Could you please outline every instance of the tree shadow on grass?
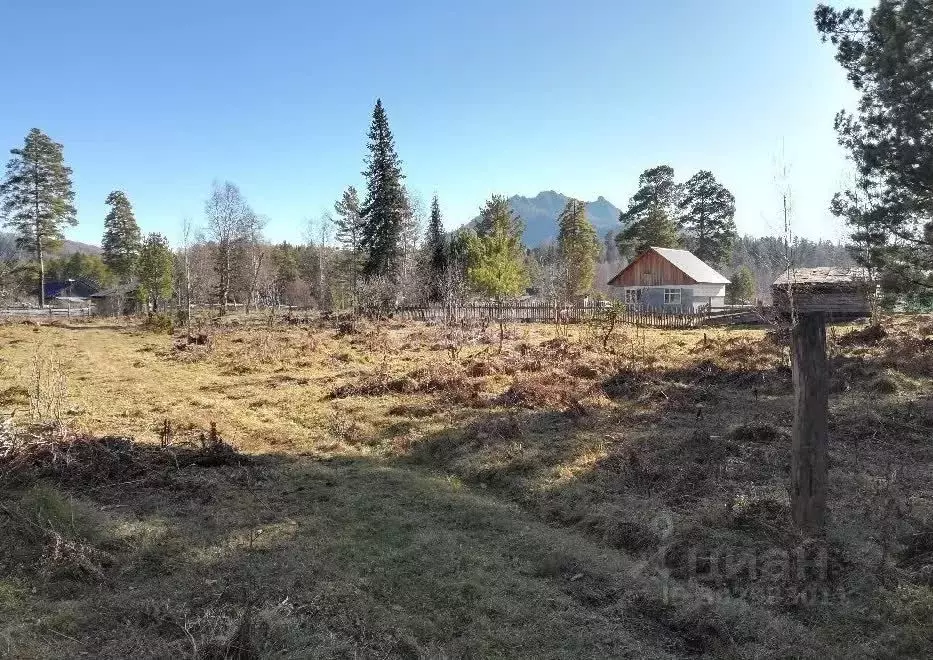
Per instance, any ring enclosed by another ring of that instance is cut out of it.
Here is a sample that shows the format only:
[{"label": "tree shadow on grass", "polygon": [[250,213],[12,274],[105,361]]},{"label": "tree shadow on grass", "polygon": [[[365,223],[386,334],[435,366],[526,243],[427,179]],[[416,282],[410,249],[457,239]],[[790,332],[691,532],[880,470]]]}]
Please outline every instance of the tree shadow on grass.
[{"label": "tree shadow on grass", "polygon": [[[361,458],[326,461],[269,454],[242,465],[174,467],[161,461],[144,477],[112,482],[118,471],[101,473],[100,483],[71,479],[56,485],[96,527],[93,544],[108,555],[99,580],[78,571],[36,572],[29,566],[16,569],[22,584],[22,624],[10,641],[23,657],[38,648],[45,657],[68,657],[93,648],[96,657],[165,657],[165,653],[200,654],[212,645],[232,644],[252,616],[250,647],[261,656],[288,649],[292,656],[473,657],[532,655],[571,657],[641,656],[672,657],[683,643],[656,623],[628,617],[625,594],[638,586],[641,591],[660,592],[649,577],[628,578],[633,563],[623,554],[610,554],[572,532],[552,529],[505,502],[463,486],[460,481],[430,471]],[[22,483],[2,497],[12,507],[31,486]],[[40,564],[52,561],[42,548],[35,558]],[[41,644],[49,637],[57,638],[57,648]]]}]

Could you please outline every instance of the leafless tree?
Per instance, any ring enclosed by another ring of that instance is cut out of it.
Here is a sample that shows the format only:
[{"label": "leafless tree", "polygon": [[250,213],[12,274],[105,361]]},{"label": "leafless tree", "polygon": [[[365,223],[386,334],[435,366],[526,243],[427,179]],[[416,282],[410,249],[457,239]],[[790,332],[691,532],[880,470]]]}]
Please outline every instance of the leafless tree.
[{"label": "leafless tree", "polygon": [[425,279],[422,274],[426,271],[422,267],[419,241],[422,235],[426,217],[426,205],[418,193],[405,189],[406,206],[404,220],[400,237],[400,246],[401,260],[398,271],[398,289],[396,293],[396,304],[400,303],[404,299],[415,301],[425,293]]},{"label": "leafless tree", "polygon": [[255,220],[255,215],[236,185],[228,181],[223,183],[215,182],[210,196],[205,205],[208,235],[215,245],[215,266],[218,277],[218,297],[222,314],[226,313],[231,290],[231,277],[233,269],[233,252],[235,245],[247,235]]},{"label": "leafless tree", "polygon": [[447,261],[443,274],[443,281],[440,290],[445,311],[445,318],[448,323],[460,322],[459,313],[466,302],[469,290],[465,264],[458,259],[452,258]]},{"label": "leafless tree", "polygon": [[263,243],[262,231],[268,220],[263,216],[251,213],[246,222],[243,236],[241,240],[245,274],[246,292],[246,305],[245,310],[247,314],[253,309],[256,304],[266,249]]},{"label": "leafless tree", "polygon": [[191,337],[191,315],[192,309],[191,296],[192,292],[191,277],[191,242],[192,226],[190,218],[185,217],[182,222],[182,242],[184,277],[184,284],[185,306],[186,312],[185,317],[187,336]]},{"label": "leafless tree", "polygon": [[307,220],[305,235],[308,245],[314,248],[317,259],[317,293],[318,303],[321,308],[327,307],[332,299],[330,288],[327,284],[328,280],[330,243],[332,237],[334,221],[329,211],[325,211],[317,218],[311,218]]}]

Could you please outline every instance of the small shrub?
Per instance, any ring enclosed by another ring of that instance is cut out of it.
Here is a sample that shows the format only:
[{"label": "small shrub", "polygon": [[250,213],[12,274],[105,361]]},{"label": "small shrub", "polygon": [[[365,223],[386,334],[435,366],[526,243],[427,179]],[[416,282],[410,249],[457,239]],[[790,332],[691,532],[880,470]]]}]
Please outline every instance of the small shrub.
[{"label": "small shrub", "polygon": [[159,313],[161,314],[153,314],[147,318],[144,327],[153,332],[160,334],[173,334],[175,329],[174,322],[169,314]]}]

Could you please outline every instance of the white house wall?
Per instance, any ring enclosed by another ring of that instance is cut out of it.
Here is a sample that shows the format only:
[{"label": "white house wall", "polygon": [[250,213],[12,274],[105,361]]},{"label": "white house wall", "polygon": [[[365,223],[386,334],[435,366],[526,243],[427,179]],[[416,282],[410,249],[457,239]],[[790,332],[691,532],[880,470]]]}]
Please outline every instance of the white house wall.
[{"label": "white house wall", "polygon": [[626,300],[625,291],[641,289],[641,306],[655,308],[663,307],[664,289],[676,288],[681,290],[681,307],[696,310],[707,305],[717,309],[725,305],[725,285],[715,284],[697,284],[693,285],[642,286],[638,287],[618,287],[621,291],[619,298],[624,301]]}]

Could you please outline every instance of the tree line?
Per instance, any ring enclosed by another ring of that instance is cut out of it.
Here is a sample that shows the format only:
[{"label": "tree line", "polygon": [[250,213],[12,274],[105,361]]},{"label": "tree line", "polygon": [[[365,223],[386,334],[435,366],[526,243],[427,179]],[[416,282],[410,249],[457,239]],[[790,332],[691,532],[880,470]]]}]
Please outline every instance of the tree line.
[{"label": "tree line", "polygon": [[142,234],[125,191],[110,193],[100,258],[89,255],[54,256],[65,229],[77,223],[70,169],[64,162],[63,147],[37,128],[28,133],[21,148],[14,148],[0,187],[0,212],[16,243],[0,239],[0,296],[11,297],[17,289],[37,290],[42,305],[46,277],[86,277],[105,285],[133,285],[151,309],[174,297],[178,304],[215,303],[223,313],[234,302],[250,308],[262,303],[335,307],[391,306],[406,301],[457,302],[471,295],[501,300],[528,292],[565,301],[600,289],[616,269],[649,246],[682,247],[733,276],[730,298],[737,302],[766,297],[770,282],[788,265],[844,265],[853,261],[870,269],[893,299],[918,307],[933,302],[933,121],[933,67],[929,66],[929,43],[933,42],[933,20],[923,0],[883,0],[870,12],[818,6],[814,18],[822,38],[835,46],[837,58],[861,97],[855,112],[838,114],[834,127],[856,170],[852,183],[832,199],[831,211],[845,220],[850,231],[846,247],[785,236],[757,238],[736,236],[734,195],[706,169],[680,182],[668,164],[646,169],[620,218],[620,230],[598,237],[580,200],[571,199],[558,218],[559,235],[556,243],[529,249],[522,244],[522,220],[513,213],[504,196],[493,195],[483,206],[477,224],[445,233],[437,194],[426,204],[408,188],[383,103],[376,101],[368,135],[361,190],[348,185],[329,213],[310,223],[303,244],[271,244],[262,237],[266,218],[252,209],[235,183],[215,182],[205,204],[204,225],[196,232],[186,221],[183,244],[172,248],[161,233]]},{"label": "tree line", "polygon": [[[103,287],[120,286],[136,293],[150,310],[163,308],[170,299],[186,310],[191,303],[216,303],[222,315],[233,302],[249,310],[260,304],[312,305],[322,307],[394,306],[404,301],[457,301],[474,294],[499,300],[524,294],[530,284],[529,252],[521,242],[522,224],[503,196],[494,195],[483,205],[479,226],[446,233],[437,194],[428,207],[403,184],[405,178],[384,106],[378,99],[373,110],[366,151],[363,195],[352,184],[346,188],[329,213],[309,222],[303,244],[271,244],[262,236],[267,219],[253,209],[234,182],[215,182],[205,203],[203,227],[195,231],[185,220],[182,244],[172,248],[162,233],[142,233],[127,193],[116,189],[108,195],[101,256],[76,253],[66,257],[53,256],[63,241],[65,229],[77,223],[70,168],[65,164],[62,147],[37,128],[27,134],[22,148],[14,148],[0,190],[5,225],[14,232],[16,247],[0,245],[0,288],[8,297],[16,290],[37,290],[39,303],[44,306],[46,279],[85,278]],[[560,295],[570,297],[592,290],[600,242],[580,200],[570,200],[559,221]]]}]

